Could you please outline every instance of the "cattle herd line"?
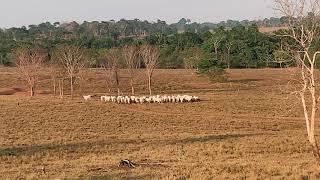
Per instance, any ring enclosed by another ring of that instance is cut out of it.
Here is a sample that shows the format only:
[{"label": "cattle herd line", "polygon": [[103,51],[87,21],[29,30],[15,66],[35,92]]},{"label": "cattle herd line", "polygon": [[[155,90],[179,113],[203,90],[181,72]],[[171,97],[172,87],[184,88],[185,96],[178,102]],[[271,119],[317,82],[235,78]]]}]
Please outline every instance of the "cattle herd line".
[{"label": "cattle herd line", "polygon": [[[193,102],[197,102],[200,101],[199,97],[195,96],[185,95],[162,95],[164,96],[158,95],[154,95],[156,96],[101,96],[100,100],[103,102],[112,102],[120,104],[132,104],[137,103],[135,104],[152,103],[185,103],[189,102],[189,103]],[[85,95],[87,96],[83,96],[84,100],[87,101],[91,100],[95,95]]]}]

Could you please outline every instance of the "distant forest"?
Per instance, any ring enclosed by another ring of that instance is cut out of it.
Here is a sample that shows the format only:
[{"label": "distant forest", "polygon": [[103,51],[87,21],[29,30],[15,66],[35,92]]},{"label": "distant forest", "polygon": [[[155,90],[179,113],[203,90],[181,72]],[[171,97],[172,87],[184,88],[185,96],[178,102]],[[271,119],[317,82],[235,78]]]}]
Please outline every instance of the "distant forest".
[{"label": "distant forest", "polygon": [[139,45],[145,43],[159,46],[161,50],[160,63],[159,68],[196,68],[201,61],[208,60],[213,60],[225,68],[255,68],[292,66],[294,63],[290,55],[285,49],[286,43],[275,33],[266,33],[259,31],[259,28],[286,27],[286,17],[280,18],[272,18],[255,21],[243,20],[245,21],[236,21],[230,20],[217,23],[199,23],[193,22],[188,19],[182,18],[178,23],[168,24],[164,21],[159,20],[155,22],[142,21],[138,19],[114,21],[114,20],[98,22],[98,21],[78,23],[77,22],[63,23],[56,22],[52,24],[48,22],[37,25],[31,25],[18,28],[0,29],[0,64],[7,66],[12,66],[14,57],[13,52],[15,48],[26,45],[40,47],[46,50],[50,61],[51,54],[58,45],[65,44],[73,44],[85,47],[90,55],[90,67],[99,67],[99,59],[104,52],[113,47],[121,47],[128,44],[135,44]]}]

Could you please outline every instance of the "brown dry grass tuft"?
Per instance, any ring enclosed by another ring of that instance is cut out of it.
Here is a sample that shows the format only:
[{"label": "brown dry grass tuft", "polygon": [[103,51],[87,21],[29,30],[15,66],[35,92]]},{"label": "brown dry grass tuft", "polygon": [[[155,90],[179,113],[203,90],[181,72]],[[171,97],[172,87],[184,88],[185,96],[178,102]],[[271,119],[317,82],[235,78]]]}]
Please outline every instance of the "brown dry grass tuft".
[{"label": "brown dry grass tuft", "polygon": [[[155,90],[160,93],[185,93],[199,95],[203,101],[192,104],[164,104],[122,105],[102,103],[98,101],[83,102],[80,93],[92,93],[103,94],[104,90],[102,74],[99,70],[91,70],[80,87],[78,99],[72,101],[67,98],[62,100],[49,96],[39,96],[32,98],[17,95],[0,97],[0,179],[52,179],[56,178],[67,179],[225,179],[286,179],[319,178],[319,171],[314,167],[315,162],[307,142],[299,100],[289,95],[286,90],[294,88],[294,84],[287,85],[287,80],[292,78],[292,70],[229,70],[230,81],[226,83],[213,84],[191,71],[183,70],[159,70],[155,75]],[[20,86],[21,82],[16,76],[15,69],[0,69],[1,88]],[[129,159],[139,163],[160,164],[139,167],[134,169],[118,168],[117,164],[122,159]],[[42,82],[39,86],[41,91],[50,91],[49,84],[44,75]],[[146,93],[146,86],[140,79],[137,92]],[[124,92],[130,92],[130,87],[125,87],[127,78],[123,75],[122,88]]]}]

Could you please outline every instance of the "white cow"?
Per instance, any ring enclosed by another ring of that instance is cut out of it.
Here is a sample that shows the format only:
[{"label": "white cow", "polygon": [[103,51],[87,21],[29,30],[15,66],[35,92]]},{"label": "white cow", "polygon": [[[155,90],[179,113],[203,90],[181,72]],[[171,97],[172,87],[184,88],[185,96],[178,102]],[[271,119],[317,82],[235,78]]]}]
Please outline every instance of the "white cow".
[{"label": "white cow", "polygon": [[110,98],[111,102],[116,102],[117,100],[118,99],[114,96],[111,96]]},{"label": "white cow", "polygon": [[183,97],[184,101],[188,102],[192,102],[193,101],[193,97],[189,95],[184,95]]},{"label": "white cow", "polygon": [[122,96],[118,96],[116,99],[116,100],[118,104],[122,103],[122,99],[123,97]]},{"label": "white cow", "polygon": [[197,96],[194,96],[192,97],[194,102],[199,102],[200,100],[201,99]]},{"label": "white cow", "polygon": [[131,100],[130,97],[126,96],[124,98],[124,103],[127,104],[131,104]]},{"label": "white cow", "polygon": [[101,96],[101,101],[110,102],[111,102],[111,96]]},{"label": "white cow", "polygon": [[101,96],[100,100],[102,101],[106,101],[106,97],[108,96]]},{"label": "white cow", "polygon": [[[116,102],[120,104],[124,104],[139,103],[143,104],[144,103],[171,103],[169,102],[176,103],[193,102],[197,102],[201,100],[199,98],[198,96],[182,95],[162,95],[164,96],[159,95],[149,96],[150,97],[144,96],[116,96],[108,96],[104,95],[106,96],[101,96],[101,101],[110,102]],[[82,97],[86,100],[84,101],[92,100],[90,99],[94,96],[90,95],[87,95],[89,96],[84,96]]]},{"label": "white cow", "polygon": [[87,101],[92,100],[90,99],[94,96],[92,95],[84,95],[83,97],[85,101]]}]

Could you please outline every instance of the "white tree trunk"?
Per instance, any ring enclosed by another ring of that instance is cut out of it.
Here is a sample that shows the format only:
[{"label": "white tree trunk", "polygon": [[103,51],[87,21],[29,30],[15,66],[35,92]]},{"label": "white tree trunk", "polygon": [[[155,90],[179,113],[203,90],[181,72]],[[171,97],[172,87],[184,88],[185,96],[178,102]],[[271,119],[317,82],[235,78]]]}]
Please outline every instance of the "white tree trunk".
[{"label": "white tree trunk", "polygon": [[152,94],[152,88],[151,90],[152,82],[152,75],[149,75],[148,78],[148,84],[150,97]]},{"label": "white tree trunk", "polygon": [[70,79],[70,89],[71,95],[71,99],[73,99],[74,93],[73,84],[74,80],[73,82],[73,76],[71,76]]}]

